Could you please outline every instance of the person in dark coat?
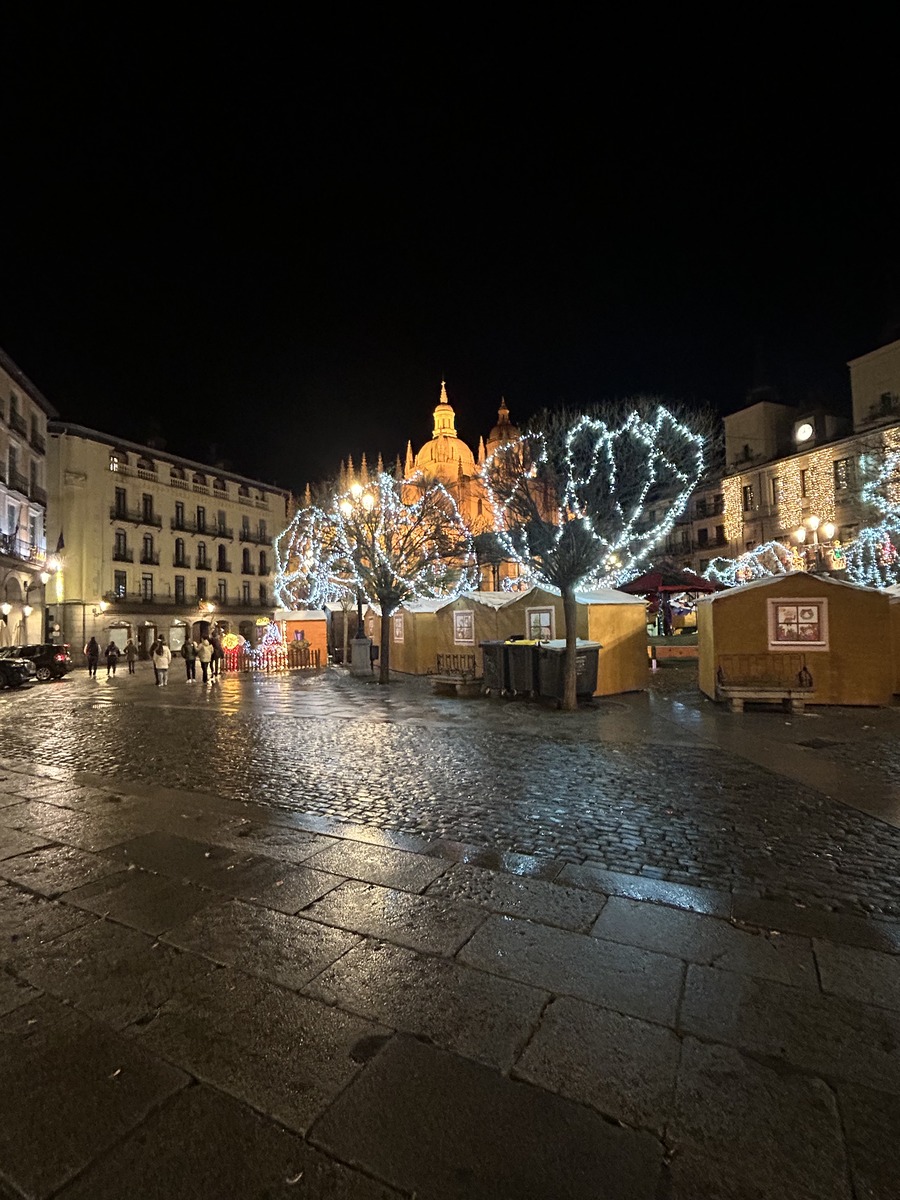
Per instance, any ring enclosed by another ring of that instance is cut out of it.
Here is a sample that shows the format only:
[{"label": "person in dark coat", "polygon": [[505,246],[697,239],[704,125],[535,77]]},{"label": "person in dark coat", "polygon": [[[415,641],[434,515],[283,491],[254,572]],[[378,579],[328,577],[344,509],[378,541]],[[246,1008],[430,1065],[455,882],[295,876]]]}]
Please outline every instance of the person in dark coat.
[{"label": "person in dark coat", "polygon": [[97,669],[100,653],[99,645],[95,637],[92,636],[84,647],[84,651],[87,661],[89,677],[96,677]]},{"label": "person in dark coat", "polygon": [[115,676],[117,664],[120,653],[119,649],[114,640],[111,640],[105,651],[105,656],[107,664],[107,679],[110,675]]}]

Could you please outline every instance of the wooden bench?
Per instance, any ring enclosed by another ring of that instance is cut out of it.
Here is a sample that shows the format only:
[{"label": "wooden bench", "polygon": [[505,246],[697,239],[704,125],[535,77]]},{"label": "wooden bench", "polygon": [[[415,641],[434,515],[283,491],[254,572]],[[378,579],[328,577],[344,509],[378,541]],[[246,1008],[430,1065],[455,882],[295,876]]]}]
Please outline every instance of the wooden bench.
[{"label": "wooden bench", "polygon": [[480,695],[482,687],[482,681],[476,677],[476,662],[474,654],[438,654],[437,659],[437,673],[431,677],[433,692],[444,694],[454,694],[467,697]]},{"label": "wooden bench", "polygon": [[781,703],[782,707],[791,712],[802,712],[806,702],[815,698],[813,680],[803,654],[762,653],[756,654],[719,656],[716,675],[716,699],[728,701],[731,712],[743,712],[745,702],[766,703]]}]

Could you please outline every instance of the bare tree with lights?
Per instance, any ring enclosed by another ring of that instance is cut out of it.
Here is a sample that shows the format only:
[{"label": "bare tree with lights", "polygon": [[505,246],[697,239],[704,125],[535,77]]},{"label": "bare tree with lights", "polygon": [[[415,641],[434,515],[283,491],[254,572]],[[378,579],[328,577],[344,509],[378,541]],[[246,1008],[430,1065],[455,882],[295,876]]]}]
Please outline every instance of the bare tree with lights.
[{"label": "bare tree with lights", "polygon": [[472,538],[449,492],[440,484],[420,476],[403,481],[381,472],[367,487],[357,483],[336,499],[331,514],[335,526],[341,561],[352,566],[352,578],[346,579],[347,586],[356,586],[368,600],[379,604],[382,619],[381,630],[379,683],[389,683],[390,616],[401,604],[417,598],[446,596],[448,601],[475,584],[477,577]]},{"label": "bare tree with lights", "polygon": [[[696,414],[692,420],[651,399],[641,398],[579,414],[562,411],[543,413],[518,440],[501,447],[485,462],[482,473],[494,515],[497,534],[506,554],[529,580],[556,588],[562,596],[566,636],[563,709],[576,708],[576,589],[615,585],[637,574],[650,552],[672,528],[705,470],[704,444],[716,427],[705,412]],[[664,497],[665,510],[661,522],[649,529],[645,517],[648,502]]]}]

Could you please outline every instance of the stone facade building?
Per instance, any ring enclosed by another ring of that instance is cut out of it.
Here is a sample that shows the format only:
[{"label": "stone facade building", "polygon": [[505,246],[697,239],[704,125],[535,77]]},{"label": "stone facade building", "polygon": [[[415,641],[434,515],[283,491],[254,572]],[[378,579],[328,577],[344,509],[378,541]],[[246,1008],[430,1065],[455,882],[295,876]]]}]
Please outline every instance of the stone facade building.
[{"label": "stone facade building", "polygon": [[274,610],[272,540],[286,525],[291,494],[267,484],[73,424],[53,422],[49,428],[49,509],[51,529],[59,528],[66,544],[56,582],[54,619],[62,626],[63,640],[80,649],[92,634],[103,646],[112,636],[121,647],[130,635],[144,655],[158,632],[177,650],[189,631],[195,635],[212,623],[255,642],[257,622],[269,618]]},{"label": "stone facade building", "polygon": [[43,641],[46,637],[45,596],[48,583],[52,586],[53,562],[47,555],[47,421],[58,415],[39,390],[4,352],[0,349],[0,617],[0,644],[25,644]]}]

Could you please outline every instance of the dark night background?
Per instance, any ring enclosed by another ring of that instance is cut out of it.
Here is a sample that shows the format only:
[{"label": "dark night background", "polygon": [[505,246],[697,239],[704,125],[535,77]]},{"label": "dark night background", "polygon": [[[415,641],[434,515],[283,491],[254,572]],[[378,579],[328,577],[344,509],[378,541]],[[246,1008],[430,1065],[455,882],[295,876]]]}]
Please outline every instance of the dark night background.
[{"label": "dark night background", "polygon": [[566,49],[495,54],[496,46],[410,53],[360,41],[312,44],[271,26],[262,40],[238,22],[207,37],[126,35],[123,29],[26,31],[4,64],[0,343],[66,419],[140,441],[160,435],[172,451],[209,461],[212,445],[234,470],[296,489],[333,473],[346,453],[392,456],[426,440],[444,376],[460,434],[473,448],[494,422],[501,394],[519,423],[543,406],[577,405],[644,392],[732,412],[755,383],[773,384],[785,400],[848,405],[847,360],[900,334],[895,103],[827,63],[755,61],[752,68],[620,61],[609,47],[598,60],[575,33]]}]

